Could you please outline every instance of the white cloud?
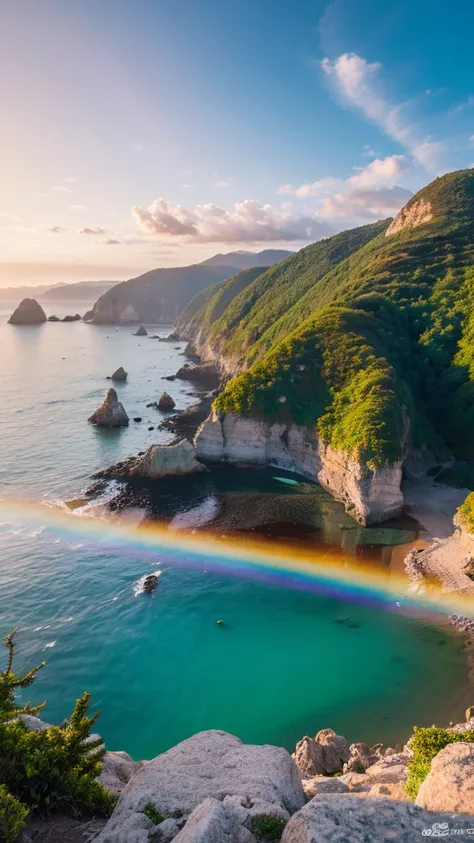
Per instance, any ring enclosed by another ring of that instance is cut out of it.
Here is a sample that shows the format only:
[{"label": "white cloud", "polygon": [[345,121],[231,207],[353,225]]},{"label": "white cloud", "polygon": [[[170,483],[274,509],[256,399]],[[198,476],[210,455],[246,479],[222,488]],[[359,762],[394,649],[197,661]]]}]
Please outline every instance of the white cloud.
[{"label": "white cloud", "polygon": [[56,192],[69,193],[71,192],[71,190],[63,185],[55,185],[57,186],[53,186],[52,190]]},{"label": "white cloud", "polygon": [[451,114],[458,113],[470,108],[474,106],[474,96],[470,95],[465,101],[455,106],[451,110]]},{"label": "white cloud", "polygon": [[394,104],[386,97],[379,78],[382,65],[378,62],[370,63],[364,58],[354,53],[344,53],[333,61],[325,57],[321,63],[323,72],[330,78],[343,102],[361,111],[365,117],[375,124],[386,134],[406,149],[417,163],[430,172],[436,172],[440,165],[440,157],[444,147],[440,142],[434,141],[422,133],[419,126],[407,119],[407,110],[409,103]]},{"label": "white cloud", "polygon": [[71,209],[77,211],[83,211],[87,210],[86,207],[80,204],[74,204],[70,206]]},{"label": "white cloud", "polygon": [[390,216],[398,212],[403,205],[412,197],[412,192],[399,186],[393,187],[361,187],[345,193],[339,193],[325,199],[322,205],[321,214],[324,218],[372,216],[378,218]]},{"label": "white cloud", "polygon": [[121,245],[120,241],[117,239],[113,238],[110,238],[100,241],[102,244],[107,245]]},{"label": "white cloud", "polygon": [[78,181],[77,177],[69,176],[71,177],[67,177],[62,180],[66,183],[74,183]]},{"label": "white cloud", "polygon": [[214,186],[218,188],[223,189],[227,188],[229,186],[229,182],[228,182],[224,180],[219,180],[214,183]]},{"label": "white cloud", "polygon": [[102,236],[108,233],[105,228],[98,226],[100,227],[85,227],[79,230],[79,234],[83,235],[98,236]]},{"label": "white cloud", "polygon": [[372,161],[365,168],[358,168],[359,172],[348,179],[348,184],[356,187],[379,186],[394,186],[400,178],[409,168],[409,163],[404,155],[392,155],[383,159],[377,158]]},{"label": "white cloud", "polygon": [[49,227],[46,229],[49,233],[60,234],[66,232],[67,229],[61,226],[57,225]]},{"label": "white cloud", "polygon": [[317,215],[293,216],[289,210],[275,210],[270,204],[263,204],[256,200],[246,200],[236,203],[230,211],[213,204],[198,205],[191,211],[180,205],[172,206],[162,199],[158,199],[149,208],[133,207],[132,213],[140,227],[149,234],[180,238],[185,242],[208,243],[214,242],[237,243],[280,241],[312,240],[333,234],[332,230],[328,224],[319,219]]},{"label": "white cloud", "polygon": [[315,197],[319,197],[331,192],[342,183],[341,179],[331,177],[327,177],[311,183],[308,182],[296,187],[290,184],[280,186],[276,191],[278,195],[294,195],[300,198]]}]

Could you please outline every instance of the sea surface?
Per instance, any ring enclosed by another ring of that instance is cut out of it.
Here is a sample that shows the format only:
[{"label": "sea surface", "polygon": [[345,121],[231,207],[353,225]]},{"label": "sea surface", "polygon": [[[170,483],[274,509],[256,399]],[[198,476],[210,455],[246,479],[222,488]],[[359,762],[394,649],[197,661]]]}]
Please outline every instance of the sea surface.
[{"label": "sea surface", "polygon": [[[423,619],[351,602],[215,572],[178,549],[150,553],[108,547],[80,527],[90,518],[108,518],[103,509],[87,506],[74,511],[75,536],[67,534],[40,515],[80,496],[94,472],[158,441],[169,441],[170,435],[156,428],[164,416],[146,405],[167,389],[180,410],[195,403],[192,385],[161,380],[182,365],[184,344],[134,337],[134,327],[95,326],[82,323],[49,323],[36,327],[12,327],[5,322],[13,307],[0,303],[0,499],[39,502],[35,522],[0,508],[0,635],[19,625],[17,669],[48,661],[23,700],[48,701],[43,718],[56,723],[69,714],[76,698],[87,688],[101,713],[98,727],[109,748],[126,750],[137,758],[150,758],[201,729],[225,728],[245,741],[275,743],[292,750],[298,738],[330,726],[353,740],[399,742],[407,738],[413,725],[454,721],[474,698],[463,641],[446,626],[435,626]],[[343,508],[315,485],[287,483],[292,477],[276,470],[258,471],[228,470],[160,487],[151,509],[179,526],[196,524],[196,514],[213,512],[220,502],[243,513],[249,530],[260,539],[300,540],[338,557],[338,562],[362,560],[390,574],[400,568],[404,547],[418,537],[413,521],[364,530],[345,515]],[[129,416],[144,419],[120,431],[100,431],[86,422],[111,384],[105,378],[122,364],[129,374],[127,383],[116,387]],[[153,595],[143,595],[137,585],[145,573],[161,571],[159,586]],[[48,303],[48,313],[84,312],[85,303]],[[170,326],[147,326],[150,333],[167,334]]]}]

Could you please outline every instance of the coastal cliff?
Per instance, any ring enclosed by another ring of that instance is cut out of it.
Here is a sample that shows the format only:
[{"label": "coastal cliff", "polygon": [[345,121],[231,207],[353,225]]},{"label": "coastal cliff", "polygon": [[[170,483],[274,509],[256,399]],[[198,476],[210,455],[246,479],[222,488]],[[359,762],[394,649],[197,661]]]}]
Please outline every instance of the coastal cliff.
[{"label": "coastal cliff", "polygon": [[402,471],[401,461],[387,468],[371,468],[322,442],[307,427],[277,422],[271,423],[255,419],[240,417],[213,409],[207,420],[200,426],[195,441],[197,458],[203,461],[251,465],[270,465],[294,472],[319,483],[337,499],[343,502],[347,513],[364,526],[375,523],[400,514],[403,506],[403,497],[400,487]]}]

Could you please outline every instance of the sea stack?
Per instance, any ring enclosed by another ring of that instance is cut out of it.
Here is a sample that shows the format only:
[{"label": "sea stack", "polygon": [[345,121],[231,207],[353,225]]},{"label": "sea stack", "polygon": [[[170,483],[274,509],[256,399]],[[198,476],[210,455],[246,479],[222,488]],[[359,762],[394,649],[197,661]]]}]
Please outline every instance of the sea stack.
[{"label": "sea stack", "polygon": [[161,396],[158,402],[157,406],[159,410],[173,410],[176,406],[175,402],[171,396],[165,391]]},{"label": "sea stack", "polygon": [[119,367],[111,376],[111,380],[118,382],[123,382],[127,380],[127,373],[124,369],[123,367]]},{"label": "sea stack", "polygon": [[118,401],[117,392],[113,388],[108,390],[106,397],[102,405],[92,414],[88,420],[91,423],[100,427],[113,428],[128,426],[129,422],[128,416],[121,402]]},{"label": "sea stack", "polygon": [[136,332],[135,331],[135,336],[146,336],[149,334],[143,325],[140,325],[140,326]]},{"label": "sea stack", "polygon": [[35,299],[24,298],[8,320],[10,324],[21,325],[37,325],[46,322],[47,317],[43,309]]}]

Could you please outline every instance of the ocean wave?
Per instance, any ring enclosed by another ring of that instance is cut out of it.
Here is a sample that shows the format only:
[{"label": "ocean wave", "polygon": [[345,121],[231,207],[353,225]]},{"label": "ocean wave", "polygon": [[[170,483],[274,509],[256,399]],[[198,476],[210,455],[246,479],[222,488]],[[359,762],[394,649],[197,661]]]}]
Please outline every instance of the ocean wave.
[{"label": "ocean wave", "polygon": [[187,529],[205,524],[213,520],[218,515],[220,507],[219,501],[217,497],[211,496],[202,503],[191,509],[176,515],[169,524],[169,528],[176,530]]}]

